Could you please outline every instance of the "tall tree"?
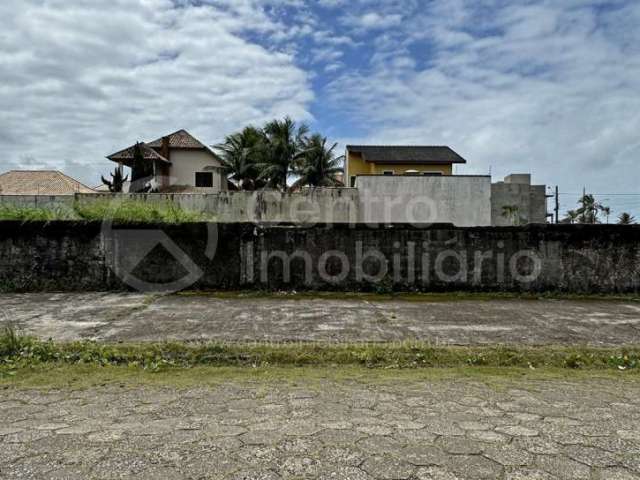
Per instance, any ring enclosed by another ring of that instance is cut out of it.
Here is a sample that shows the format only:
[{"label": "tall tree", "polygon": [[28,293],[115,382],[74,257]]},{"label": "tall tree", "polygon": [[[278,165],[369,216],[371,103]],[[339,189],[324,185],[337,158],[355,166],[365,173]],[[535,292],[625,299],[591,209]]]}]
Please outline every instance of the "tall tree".
[{"label": "tall tree", "polygon": [[297,125],[290,117],[286,117],[282,120],[275,120],[266,124],[263,130],[265,143],[265,158],[257,165],[260,171],[259,178],[265,181],[268,187],[286,190],[288,179],[295,165],[295,160],[301,149],[303,140],[309,129],[305,124]]},{"label": "tall tree", "polygon": [[566,216],[562,221],[562,223],[567,223],[574,224],[578,222],[580,214],[576,211],[578,210],[571,210],[567,211]]},{"label": "tall tree", "polygon": [[629,225],[634,224],[636,219],[630,214],[626,212],[622,213],[618,216],[618,224],[623,225]]},{"label": "tall tree", "polygon": [[131,178],[132,182],[147,179],[153,175],[153,165],[152,161],[146,161],[144,157],[143,148],[143,144],[137,142],[134,147],[133,158],[133,163],[131,171]]},{"label": "tall tree", "polygon": [[337,179],[337,174],[343,172],[342,164],[344,160],[344,156],[336,157],[334,152],[338,144],[336,143],[329,147],[327,144],[327,138],[319,134],[315,134],[310,137],[302,140],[301,145],[302,149],[296,157],[294,173],[300,177],[294,184],[294,187],[302,186],[325,187],[332,187],[341,186],[342,182]]},{"label": "tall tree", "polygon": [[115,168],[114,172],[110,174],[112,179],[110,181],[101,176],[101,179],[104,185],[106,185],[111,193],[121,193],[123,190],[124,183],[128,181],[128,176],[124,177],[123,174],[122,168],[119,166]]},{"label": "tall tree", "polygon": [[592,224],[599,223],[599,215],[606,207],[596,201],[594,196],[590,194],[585,194],[578,202],[582,205],[577,210],[579,217],[579,223],[588,224]]},{"label": "tall tree", "polygon": [[260,173],[257,165],[264,161],[265,155],[265,147],[264,136],[262,132],[254,127],[248,126],[239,132],[226,137],[224,143],[217,145],[215,148],[218,152],[223,165],[224,171],[228,177],[242,190],[254,190],[262,185],[259,179]]}]

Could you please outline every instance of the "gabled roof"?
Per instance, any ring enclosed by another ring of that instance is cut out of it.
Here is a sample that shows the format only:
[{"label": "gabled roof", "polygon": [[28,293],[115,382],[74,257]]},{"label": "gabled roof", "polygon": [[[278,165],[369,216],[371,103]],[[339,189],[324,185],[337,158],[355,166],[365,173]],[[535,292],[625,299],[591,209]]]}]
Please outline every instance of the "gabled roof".
[{"label": "gabled roof", "polygon": [[0,194],[5,195],[71,195],[75,193],[96,193],[92,189],[59,171],[13,170],[0,175]]},{"label": "gabled roof", "polygon": [[[134,159],[135,145],[133,145],[118,152],[112,154],[106,157],[110,160],[118,162],[121,161],[129,161]],[[153,149],[148,146],[150,145],[143,143],[139,143],[143,156],[144,160],[156,160],[168,163],[170,163],[168,160]]]},{"label": "gabled roof", "polygon": [[347,151],[352,152],[361,153],[363,158],[366,162],[377,163],[423,164],[449,164],[458,163],[463,164],[468,162],[448,146],[395,146],[387,145],[383,146],[367,145],[347,145]]},{"label": "gabled roof", "polygon": [[[207,147],[185,130],[182,129],[165,136],[169,138],[169,147],[172,148],[197,149],[208,149]],[[161,137],[151,142],[147,143],[147,145],[153,148],[162,148],[162,141],[164,137]]]}]

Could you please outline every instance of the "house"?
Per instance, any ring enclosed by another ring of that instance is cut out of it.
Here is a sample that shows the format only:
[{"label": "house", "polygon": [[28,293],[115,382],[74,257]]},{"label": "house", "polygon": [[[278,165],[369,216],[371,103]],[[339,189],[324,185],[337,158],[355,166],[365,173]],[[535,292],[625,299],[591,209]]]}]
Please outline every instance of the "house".
[{"label": "house", "polygon": [[72,195],[78,193],[96,193],[92,189],[59,171],[13,170],[0,175],[0,195]]},{"label": "house", "polygon": [[[219,159],[211,149],[185,130],[179,130],[150,142],[132,145],[105,158],[131,169],[129,192],[147,191],[150,189],[162,192],[217,193],[227,189],[226,179]],[[137,147],[143,161],[138,164],[134,161]]]},{"label": "house", "polygon": [[345,162],[345,174],[351,187],[356,186],[356,177],[362,175],[453,175],[453,164],[467,164],[466,160],[449,147],[445,146],[408,146],[348,145],[346,149]]}]

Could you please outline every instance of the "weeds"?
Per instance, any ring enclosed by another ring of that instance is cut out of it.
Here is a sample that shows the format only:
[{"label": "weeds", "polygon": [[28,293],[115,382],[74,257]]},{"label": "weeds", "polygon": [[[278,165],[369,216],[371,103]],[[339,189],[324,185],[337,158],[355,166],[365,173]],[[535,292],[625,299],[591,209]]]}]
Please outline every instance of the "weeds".
[{"label": "weeds", "polygon": [[129,200],[118,202],[101,200],[85,204],[76,203],[74,209],[80,219],[89,221],[96,220],[110,219],[118,223],[183,223],[203,221],[209,221],[213,218],[202,213],[189,211],[183,209],[174,203],[169,201],[158,203]]},{"label": "weeds", "polygon": [[182,223],[208,221],[215,220],[212,216],[199,212],[185,210],[171,201],[161,202],[147,202],[132,200],[117,201],[103,200],[99,200],[89,203],[76,202],[70,209],[37,207],[39,208],[0,204],[0,220],[16,220],[25,222],[40,221],[69,220],[101,221],[109,219],[117,223]]},{"label": "weeds", "polygon": [[545,347],[534,348],[497,346],[489,347],[442,347],[421,343],[377,344],[293,344],[189,343],[173,342],[150,344],[102,344],[91,342],[58,343],[38,340],[18,335],[14,329],[8,327],[0,337],[0,370],[34,366],[40,364],[84,364],[100,366],[121,366],[136,367],[155,372],[175,367],[216,366],[220,367],[311,366],[358,366],[370,368],[412,368],[499,367],[589,369],[636,369],[640,364],[640,348],[618,349],[595,348]]},{"label": "weeds", "polygon": [[29,207],[1,204],[0,205],[0,220],[16,220],[28,222],[41,221],[66,220],[71,220],[76,219],[76,217],[72,210],[68,210],[60,208]]}]

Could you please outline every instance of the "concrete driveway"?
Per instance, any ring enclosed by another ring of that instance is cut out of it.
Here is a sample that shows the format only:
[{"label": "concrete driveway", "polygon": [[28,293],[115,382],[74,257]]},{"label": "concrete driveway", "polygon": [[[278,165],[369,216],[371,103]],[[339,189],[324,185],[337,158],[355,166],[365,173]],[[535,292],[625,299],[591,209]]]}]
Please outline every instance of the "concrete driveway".
[{"label": "concrete driveway", "polygon": [[450,302],[371,301],[370,297],[350,300],[263,298],[217,298],[213,296],[155,296],[125,293],[39,294],[0,294],[0,324],[14,324],[22,331],[39,337],[60,340],[92,339],[109,342],[179,340],[342,342],[422,340],[436,344],[475,345],[499,343],[537,345],[561,344],[618,345],[640,344],[640,303],[630,301],[566,300],[470,300]]}]

